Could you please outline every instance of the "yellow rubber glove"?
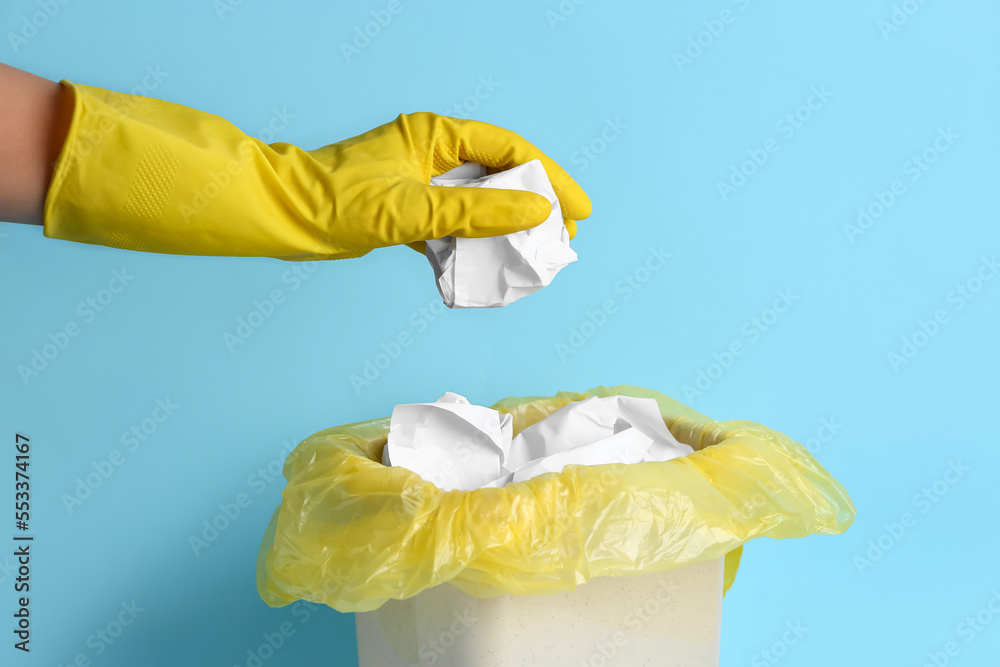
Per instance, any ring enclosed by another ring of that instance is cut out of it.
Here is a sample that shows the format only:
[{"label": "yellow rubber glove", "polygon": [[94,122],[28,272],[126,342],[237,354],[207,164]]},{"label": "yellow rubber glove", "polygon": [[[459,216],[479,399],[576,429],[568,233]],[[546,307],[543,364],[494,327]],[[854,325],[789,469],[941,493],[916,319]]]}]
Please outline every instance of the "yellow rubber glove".
[{"label": "yellow rubber glove", "polygon": [[449,235],[468,237],[495,236],[530,228],[545,220],[552,208],[542,195],[519,191],[429,186],[429,179],[470,160],[501,171],[536,158],[541,159],[562,206],[570,232],[575,233],[575,222],[592,212],[587,194],[553,161],[516,133],[489,124],[423,113],[405,114],[365,134],[309,152],[287,143],[268,144],[248,136],[221,117],[176,104],[63,81],[74,93],[74,111],[68,135],[57,163],[44,207],[44,234],[48,237],[141,251],[190,255],[265,256],[288,260],[341,259],[361,256],[375,248],[407,243],[421,250],[423,241]]}]

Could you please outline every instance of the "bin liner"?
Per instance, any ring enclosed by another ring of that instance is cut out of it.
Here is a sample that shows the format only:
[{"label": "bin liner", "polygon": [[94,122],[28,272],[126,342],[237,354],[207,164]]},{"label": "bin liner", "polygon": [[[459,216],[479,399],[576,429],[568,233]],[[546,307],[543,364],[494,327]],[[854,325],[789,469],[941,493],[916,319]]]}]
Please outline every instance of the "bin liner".
[{"label": "bin liner", "polygon": [[280,607],[300,599],[322,603],[342,612],[371,612],[390,599],[404,599],[446,582],[475,597],[543,594],[572,590],[594,577],[652,573],[725,556],[724,590],[728,590],[736,575],[743,544],[757,537],[786,538],[843,533],[857,513],[846,491],[803,446],[783,434],[750,421],[714,421],[663,394],[634,386],[601,387],[582,393],[560,392],[556,396],[505,398],[491,407],[513,416],[515,434],[571,402],[592,396],[624,395],[654,398],[671,433],[696,451],[665,462],[567,466],[562,470],[498,488],[443,491],[409,470],[380,463],[389,428],[389,417],[325,429],[305,439],[287,458],[283,471],[287,484],[262,541],[257,562],[258,593],[269,606]]}]

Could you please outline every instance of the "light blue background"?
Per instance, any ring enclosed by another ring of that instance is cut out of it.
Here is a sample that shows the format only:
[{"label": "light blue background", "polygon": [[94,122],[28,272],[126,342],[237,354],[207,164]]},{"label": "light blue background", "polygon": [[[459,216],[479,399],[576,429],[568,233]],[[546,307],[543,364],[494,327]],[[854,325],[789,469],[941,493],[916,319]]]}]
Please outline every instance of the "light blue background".
[{"label": "light blue background", "polygon": [[[807,443],[853,496],[860,517],[844,536],[751,543],[725,606],[722,665],[921,665],[952,640],[960,651],[949,665],[994,665],[1000,646],[1000,616],[970,634],[961,624],[985,607],[1000,583],[996,565],[999,454],[992,429],[997,410],[999,279],[988,282],[960,311],[948,294],[1000,250],[997,212],[1000,8],[987,0],[925,3],[891,34],[879,29],[894,13],[891,2],[563,3],[566,20],[551,24],[559,2],[402,2],[403,10],[349,62],[339,47],[388,3],[244,2],[220,16],[212,3],[68,2],[17,52],[9,40],[41,6],[28,0],[7,0],[0,11],[2,61],[38,74],[125,91],[141,86],[148,67],[169,74],[148,94],[222,115],[252,135],[267,127],[277,109],[295,116],[274,138],[311,148],[347,138],[413,110],[460,114],[515,129],[565,166],[590,194],[595,208],[573,244],[581,257],[546,290],[502,310],[444,312],[421,332],[419,311],[438,300],[427,262],[405,247],[377,251],[360,260],[323,263],[293,290],[292,265],[274,260],[151,255],[45,239],[37,227],[0,224],[0,277],[3,319],[0,438],[28,433],[33,445],[33,652],[26,657],[11,649],[12,575],[1,570],[2,664],[64,665],[83,652],[96,665],[245,665],[248,651],[288,619],[297,632],[265,665],[352,665],[356,660],[353,618],[323,607],[301,612],[265,607],[253,586],[257,548],[284,481],[258,484],[252,476],[310,433],[334,425],[388,414],[395,403],[431,400],[450,389],[486,405],[500,398],[629,383],[664,391],[716,419],[751,418]],[[167,397],[180,407],[81,505],[70,514],[61,499]],[[39,376],[24,384],[16,369],[70,320],[83,330]],[[288,300],[232,354],[222,336],[275,288]],[[196,557],[187,539],[241,491],[253,504]],[[416,342],[358,394],[349,379],[403,330]],[[582,347],[563,361],[555,347],[608,298],[619,308]],[[897,178],[907,189],[853,244],[844,228]],[[716,184],[771,137],[779,149],[725,201]],[[136,278],[88,324],[76,307],[123,268]],[[98,657],[87,639],[133,600],[145,611]],[[888,357],[941,308],[949,319],[909,362],[894,369]],[[651,246],[672,255],[628,300],[615,284],[645,263]],[[914,182],[904,168],[948,127],[960,137]],[[732,21],[691,62],[679,67],[674,59],[726,8]],[[806,102],[814,85],[832,94],[791,137],[775,124]],[[746,334],[783,288],[798,298],[756,341]],[[721,373],[709,365],[737,340],[746,351]],[[684,395],[701,370],[717,376],[701,395]],[[857,564],[879,538],[889,549],[868,568]],[[610,118],[626,126],[609,144],[596,142]],[[472,100],[481,76],[501,84],[483,100]],[[898,540],[886,531],[908,511],[915,519]],[[937,482],[944,495],[926,506],[914,497]],[[955,460],[969,468],[954,485],[941,480]],[[783,644],[787,623],[808,628],[794,645]],[[0,499],[12,500],[12,473],[4,473]],[[824,418],[837,424],[833,438],[820,443]],[[604,151],[588,162],[579,151],[591,143]]]}]

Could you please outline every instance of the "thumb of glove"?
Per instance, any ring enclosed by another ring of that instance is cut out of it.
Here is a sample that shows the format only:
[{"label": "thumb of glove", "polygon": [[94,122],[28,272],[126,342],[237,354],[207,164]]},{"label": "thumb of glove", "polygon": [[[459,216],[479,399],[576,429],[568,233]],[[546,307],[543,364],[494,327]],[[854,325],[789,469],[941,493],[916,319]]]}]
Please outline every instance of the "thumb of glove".
[{"label": "thumb of glove", "polygon": [[516,190],[434,186],[410,181],[397,184],[391,193],[395,211],[406,211],[406,219],[393,222],[394,231],[400,235],[396,243],[406,243],[421,251],[423,241],[450,236],[474,238],[500,236],[532,228],[546,220],[552,212],[552,205],[546,197],[532,192]]}]

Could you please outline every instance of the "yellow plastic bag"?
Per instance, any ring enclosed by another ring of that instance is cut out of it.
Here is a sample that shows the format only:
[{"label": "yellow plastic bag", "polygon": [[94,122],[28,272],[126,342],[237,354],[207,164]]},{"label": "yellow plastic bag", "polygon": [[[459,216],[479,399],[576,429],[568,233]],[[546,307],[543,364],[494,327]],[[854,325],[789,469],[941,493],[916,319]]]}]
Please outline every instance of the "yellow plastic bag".
[{"label": "yellow plastic bag", "polygon": [[590,466],[575,465],[501,488],[445,492],[406,469],[382,466],[381,453],[387,440],[389,417],[327,429],[308,437],[289,456],[283,468],[288,483],[258,553],[257,582],[259,595],[270,606],[284,606],[298,599],[324,603],[342,612],[372,611],[389,599],[406,599],[445,581],[478,598],[509,593],[523,595],[568,591],[594,577],[660,572],[690,563],[726,557],[725,590],[733,583],[744,543],[758,537],[784,538],[843,533],[857,514],[844,488],[799,444],[780,433],[748,421],[716,422],[660,393],[632,386],[598,387],[583,394],[561,392],[554,397],[507,398],[492,407],[513,416],[515,434],[572,401],[618,394],[656,399],[668,429],[696,452],[670,461]]}]

